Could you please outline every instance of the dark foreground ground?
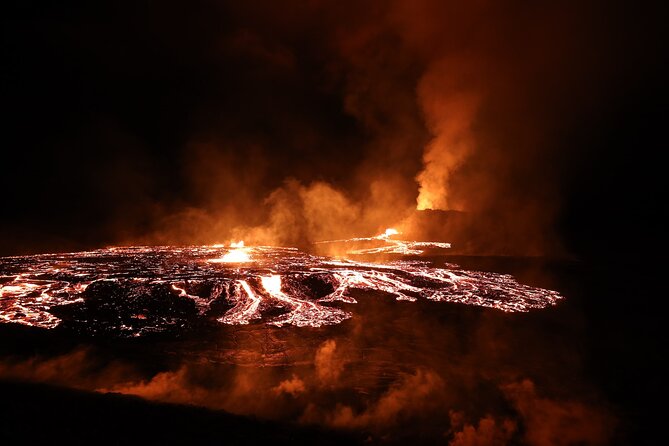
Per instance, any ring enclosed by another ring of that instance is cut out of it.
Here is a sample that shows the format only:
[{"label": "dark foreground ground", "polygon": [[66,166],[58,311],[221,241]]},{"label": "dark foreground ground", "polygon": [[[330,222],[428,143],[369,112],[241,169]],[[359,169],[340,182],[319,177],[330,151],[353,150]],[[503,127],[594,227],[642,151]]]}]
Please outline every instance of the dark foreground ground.
[{"label": "dark foreground ground", "polygon": [[[661,361],[665,353],[664,316],[660,310],[662,277],[634,262],[592,266],[576,263],[549,263],[537,260],[464,257],[448,259],[467,268],[513,273],[522,282],[559,290],[567,299],[554,308],[517,315],[454,304],[413,305],[375,298],[361,298],[352,321],[371,321],[356,330],[339,327],[300,331],[299,339],[314,337],[314,346],[324,339],[336,339],[340,347],[349,338],[359,351],[383,350],[381,356],[389,365],[381,371],[364,364],[379,364],[379,357],[360,356],[346,369],[359,388],[372,379],[377,385],[386,374],[391,382],[395,368],[428,367],[445,380],[448,398],[460,410],[482,416],[499,407],[498,415],[518,410],[500,401],[493,384],[501,380],[530,379],[542,395],[558,401],[585,402],[612,420],[605,441],[609,444],[656,444],[663,427],[661,405],[666,389]],[[437,429],[431,414],[388,419],[386,425],[355,424],[338,428],[331,423],[295,423],[299,416],[271,415],[276,421],[233,415],[221,410],[149,401],[130,395],[104,394],[74,389],[84,377],[64,371],[59,379],[46,379],[47,384],[31,382],[35,376],[6,375],[0,383],[0,443],[5,444],[178,444],[328,444],[381,443],[446,444],[454,438],[447,427]],[[85,346],[142,366],[148,376],[169,366],[175,351],[197,352],[212,363],[211,347],[189,347],[207,342],[188,338],[167,349],[172,341],[158,340],[154,343],[82,338],[64,332],[37,330],[3,323],[0,327],[0,360],[14,364],[35,357],[54,358]],[[516,433],[508,440],[515,444],[527,444],[532,421],[519,416]],[[362,398],[376,399],[374,386],[366,387]],[[450,402],[424,410],[447,413]],[[352,397],[345,389],[333,394],[347,401]],[[407,328],[414,325],[429,327],[428,334]],[[297,365],[285,373],[300,373],[302,365]],[[324,400],[323,392],[311,397]],[[570,444],[568,436],[559,444]],[[550,406],[572,408],[578,405]]]},{"label": "dark foreground ground", "polygon": [[351,439],[342,434],[329,432],[314,428],[308,429],[295,426],[268,422],[251,418],[231,415],[224,412],[182,405],[152,403],[136,397],[113,394],[99,394],[46,385],[0,381],[0,392],[4,401],[1,439],[4,444],[112,444],[116,445],[133,444],[163,445],[168,444],[228,444],[251,445],[269,443],[280,445],[309,444],[336,445],[350,443]]}]

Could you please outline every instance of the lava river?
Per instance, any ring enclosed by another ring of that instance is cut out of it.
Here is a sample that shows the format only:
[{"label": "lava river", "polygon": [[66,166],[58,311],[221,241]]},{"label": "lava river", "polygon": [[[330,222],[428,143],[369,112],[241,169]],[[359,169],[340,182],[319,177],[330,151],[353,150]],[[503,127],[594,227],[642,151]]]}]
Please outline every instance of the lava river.
[{"label": "lava river", "polygon": [[[136,336],[204,324],[238,324],[260,323],[282,326],[316,327],[341,323],[351,316],[351,305],[356,303],[352,290],[382,292],[398,300],[415,301],[419,299],[490,307],[506,312],[522,312],[554,305],[561,297],[557,292],[520,284],[512,276],[488,272],[466,270],[450,263],[438,268],[423,260],[398,260],[374,263],[312,255],[292,248],[258,246],[252,247],[236,246],[138,247],[117,247],[77,253],[51,254],[0,258],[0,321],[50,328],[63,325],[92,333],[109,333],[120,336]],[[381,240],[389,246],[365,251],[415,254],[425,247],[448,248],[445,243],[390,241],[388,232],[381,236],[354,240]]]}]

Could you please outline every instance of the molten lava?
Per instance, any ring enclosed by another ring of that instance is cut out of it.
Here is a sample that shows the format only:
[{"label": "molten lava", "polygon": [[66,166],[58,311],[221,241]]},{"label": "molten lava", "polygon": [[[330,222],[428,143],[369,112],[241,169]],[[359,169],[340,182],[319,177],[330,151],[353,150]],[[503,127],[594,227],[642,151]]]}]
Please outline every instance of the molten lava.
[{"label": "molten lava", "polygon": [[300,326],[317,326],[336,323],[349,317],[350,315],[341,310],[317,304],[306,299],[287,295],[282,290],[282,285],[281,276],[277,274],[261,277],[261,284],[270,296],[289,306],[290,312],[285,315],[270,322],[273,325],[281,326],[286,324]]},{"label": "molten lava", "polygon": [[362,242],[374,242],[378,245],[367,248],[356,248],[348,249],[346,253],[354,255],[383,254],[418,255],[423,254],[425,249],[450,249],[452,244],[441,242],[425,242],[391,239],[392,236],[402,234],[394,228],[387,228],[385,232],[379,235],[371,237],[360,237],[348,239],[332,240],[317,242],[317,244],[354,244]]},{"label": "molten lava", "polygon": [[387,228],[384,233],[376,237],[380,238],[384,238],[385,239],[390,237],[394,235],[398,235],[399,233],[400,232],[393,228]]},{"label": "molten lava", "polygon": [[226,312],[224,316],[218,319],[218,321],[226,324],[237,325],[242,325],[247,324],[252,320],[261,318],[258,309],[262,299],[255,294],[246,280],[239,280],[227,285],[234,288],[226,293],[234,304],[233,308]]},{"label": "molten lava", "polygon": [[210,262],[219,263],[242,263],[251,262],[252,260],[247,249],[244,246],[243,240],[238,242],[234,242],[229,245],[231,249],[220,258],[210,260]]},{"label": "molten lava", "polygon": [[[50,328],[59,326],[63,319],[83,330],[112,332],[122,336],[135,336],[203,323],[246,324],[257,321],[277,326],[291,325],[315,327],[340,323],[351,316],[346,305],[356,303],[356,292],[377,292],[405,301],[425,300],[466,304],[493,308],[507,312],[523,312],[555,304],[561,297],[557,292],[520,284],[512,276],[488,272],[468,271],[450,264],[438,267],[422,260],[399,260],[380,263],[369,263],[316,256],[290,248],[266,247],[245,247],[239,242],[236,247],[216,248],[209,246],[174,247],[132,247],[110,248],[87,252],[0,258],[0,321]],[[445,248],[447,243],[403,241],[390,239],[398,232],[390,229],[378,236],[351,240],[383,240],[387,246],[355,252],[420,253],[423,248]]]}]

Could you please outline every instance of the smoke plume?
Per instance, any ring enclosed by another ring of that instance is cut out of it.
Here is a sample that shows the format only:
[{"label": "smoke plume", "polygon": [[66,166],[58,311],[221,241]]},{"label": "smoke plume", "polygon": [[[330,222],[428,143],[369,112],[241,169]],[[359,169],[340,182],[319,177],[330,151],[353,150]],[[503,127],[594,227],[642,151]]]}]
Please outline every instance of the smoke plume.
[{"label": "smoke plume", "polygon": [[[572,161],[582,156],[566,137],[588,119],[634,67],[621,66],[610,42],[620,24],[614,12],[604,18],[597,3],[538,5],[521,2],[406,0],[355,2],[255,2],[197,2],[187,6],[171,1],[138,5],[127,2],[100,5],[105,14],[66,8],[58,17],[25,17],[9,30],[48,68],[25,66],[25,58],[16,58],[10,76],[17,120],[15,140],[48,151],[40,167],[17,151],[17,165],[39,168],[29,180],[37,183],[31,190],[55,189],[69,200],[66,208],[50,196],[36,196],[25,188],[5,206],[13,217],[2,223],[15,236],[3,241],[4,251],[75,248],[110,243],[216,243],[244,237],[259,243],[305,245],[324,238],[371,235],[397,225],[413,226],[420,210],[459,210],[470,216],[467,225],[433,222],[426,230],[444,239],[474,240],[470,250],[485,253],[546,254],[554,251],[563,190],[570,185]],[[41,140],[21,132],[27,121],[24,97],[50,98],[53,103],[44,104]],[[9,171],[3,179],[11,190],[24,179]],[[54,77],[24,82],[27,76],[50,71]],[[140,17],[151,17],[151,28]],[[39,35],[37,42],[22,37]]]}]

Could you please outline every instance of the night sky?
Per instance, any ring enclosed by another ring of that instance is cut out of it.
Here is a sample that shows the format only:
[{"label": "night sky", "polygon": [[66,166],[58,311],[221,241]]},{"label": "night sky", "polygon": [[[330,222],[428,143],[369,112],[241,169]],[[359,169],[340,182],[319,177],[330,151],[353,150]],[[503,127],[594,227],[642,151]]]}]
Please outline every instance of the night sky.
[{"label": "night sky", "polygon": [[666,19],[654,5],[635,5],[634,9],[599,1],[547,7],[525,2],[478,2],[471,7],[454,2],[236,2],[192,1],[11,2],[3,8],[2,141],[0,255],[82,249],[117,243],[196,243],[226,240],[232,228],[265,227],[287,221],[276,216],[300,214],[298,234],[278,241],[340,234],[313,225],[321,190],[333,209],[350,208],[355,216],[341,224],[370,232],[394,214],[414,210],[426,152],[433,138],[443,137],[446,145],[435,148],[433,168],[445,171],[448,202],[435,208],[465,210],[519,229],[530,238],[538,234],[557,240],[567,253],[606,260],[613,254],[629,257],[654,252],[664,221],[663,165],[658,161],[666,148],[666,45],[662,40]]}]

